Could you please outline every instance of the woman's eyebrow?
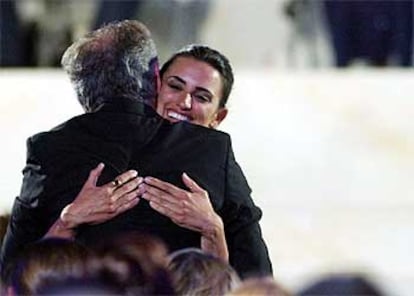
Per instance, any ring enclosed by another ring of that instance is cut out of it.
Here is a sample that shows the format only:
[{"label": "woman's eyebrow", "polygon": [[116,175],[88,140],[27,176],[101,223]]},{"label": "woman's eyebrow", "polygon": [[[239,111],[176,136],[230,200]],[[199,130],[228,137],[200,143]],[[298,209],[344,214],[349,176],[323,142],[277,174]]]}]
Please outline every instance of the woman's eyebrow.
[{"label": "woman's eyebrow", "polygon": [[186,81],[180,77],[178,76],[170,76],[167,78],[171,78],[175,79],[184,84],[186,84]]},{"label": "woman's eyebrow", "polygon": [[212,95],[211,91],[205,88],[201,87],[196,87],[196,90],[203,91],[208,93]]}]

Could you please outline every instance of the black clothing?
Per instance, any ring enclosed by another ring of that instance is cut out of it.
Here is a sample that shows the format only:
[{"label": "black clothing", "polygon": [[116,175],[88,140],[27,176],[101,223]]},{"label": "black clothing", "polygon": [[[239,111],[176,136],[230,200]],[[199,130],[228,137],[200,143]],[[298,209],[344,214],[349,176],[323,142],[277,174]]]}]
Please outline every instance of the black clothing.
[{"label": "black clothing", "polygon": [[[76,197],[91,171],[100,162],[105,163],[105,168],[97,185],[105,184],[129,169],[136,169],[141,176],[153,176],[181,187],[185,188],[181,180],[181,175],[184,171],[208,192],[215,211],[222,217],[229,249],[231,265],[244,277],[250,274],[268,274],[272,272],[267,249],[262,237],[258,222],[262,214],[260,209],[255,206],[250,196],[251,191],[241,170],[234,158],[230,137],[225,133],[190,124],[184,122],[172,124],[158,116],[151,108],[139,102],[125,99],[121,99],[106,103],[96,112],[84,114],[73,118],[48,132],[39,133],[27,140],[27,163],[23,171],[24,177],[20,195],[14,202],[11,219],[1,251],[1,262],[6,263],[25,245],[42,237],[59,216],[62,209]],[[166,242],[171,251],[186,247],[200,247],[200,234],[177,226],[168,218],[154,211],[145,200],[141,199],[136,207],[104,223],[97,225],[84,225],[78,229],[76,239],[88,245],[110,237],[123,231],[136,230],[158,235]]]}]

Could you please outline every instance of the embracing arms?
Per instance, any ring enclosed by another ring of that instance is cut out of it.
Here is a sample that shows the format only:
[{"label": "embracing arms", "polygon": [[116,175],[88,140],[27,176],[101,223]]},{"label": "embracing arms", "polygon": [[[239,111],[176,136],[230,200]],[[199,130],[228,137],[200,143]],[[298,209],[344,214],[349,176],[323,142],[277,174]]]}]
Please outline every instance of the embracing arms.
[{"label": "embracing arms", "polygon": [[123,212],[135,206],[139,202],[137,186],[142,182],[143,178],[138,176],[137,170],[130,170],[120,175],[116,179],[118,184],[111,182],[101,186],[97,186],[98,179],[104,168],[104,164],[100,163],[96,168],[91,171],[88,178],[84,184],[81,190],[73,202],[64,207],[59,217],[44,236],[49,238],[50,236],[68,238],[73,238],[75,234],[75,228],[83,224],[98,224],[109,220]]},{"label": "embracing arms", "polygon": [[179,226],[201,233],[201,248],[205,251],[211,253],[224,260],[228,261],[228,253],[222,220],[214,211],[210,202],[208,193],[184,173],[182,177],[184,183],[192,191],[186,191],[168,183],[155,178],[148,177],[144,179],[137,176],[137,172],[133,170],[125,172],[116,178],[120,184],[115,187],[113,181],[101,186],[95,185],[104,167],[101,163],[100,165],[90,172],[89,176],[75,200],[63,209],[60,216],[46,233],[45,237],[53,237],[74,238],[76,227],[85,224],[99,224],[111,219],[136,205],[139,201],[139,196],[149,201],[152,208],[168,217]]}]

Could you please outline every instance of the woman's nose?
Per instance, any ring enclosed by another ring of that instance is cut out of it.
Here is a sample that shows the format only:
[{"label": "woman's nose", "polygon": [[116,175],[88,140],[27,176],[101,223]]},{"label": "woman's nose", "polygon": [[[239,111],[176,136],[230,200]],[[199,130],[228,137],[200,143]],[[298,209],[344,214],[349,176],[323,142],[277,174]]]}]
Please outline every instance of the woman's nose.
[{"label": "woman's nose", "polygon": [[183,109],[187,110],[191,109],[192,105],[192,98],[190,93],[186,93],[185,95],[181,97],[179,104],[179,106]]}]

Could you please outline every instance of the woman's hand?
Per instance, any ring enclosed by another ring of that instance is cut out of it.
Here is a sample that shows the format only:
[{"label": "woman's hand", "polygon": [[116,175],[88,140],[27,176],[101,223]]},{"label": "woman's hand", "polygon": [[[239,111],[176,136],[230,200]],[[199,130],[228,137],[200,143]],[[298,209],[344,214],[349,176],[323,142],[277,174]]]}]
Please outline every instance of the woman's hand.
[{"label": "woman's hand", "polygon": [[195,231],[200,232],[202,236],[201,243],[202,249],[208,252],[212,253],[228,262],[228,253],[223,224],[221,217],[215,212],[209,198],[208,192],[202,188],[186,174],[183,172],[182,179],[189,191],[181,189],[171,184],[152,177],[146,177],[140,187],[141,197],[149,201],[150,206],[155,210],[168,217],[175,223],[180,226]]},{"label": "woman's hand", "polygon": [[120,175],[113,181],[102,186],[96,186],[97,181],[104,168],[104,164],[100,163],[96,168],[91,171],[87,180],[79,193],[73,202],[67,205],[62,211],[59,219],[54,223],[45,236],[57,236],[69,238],[73,235],[73,229],[82,224],[98,224],[107,221],[133,207],[139,202],[138,193],[138,186],[142,183],[143,178],[138,176],[137,171],[133,170],[128,171]]}]

